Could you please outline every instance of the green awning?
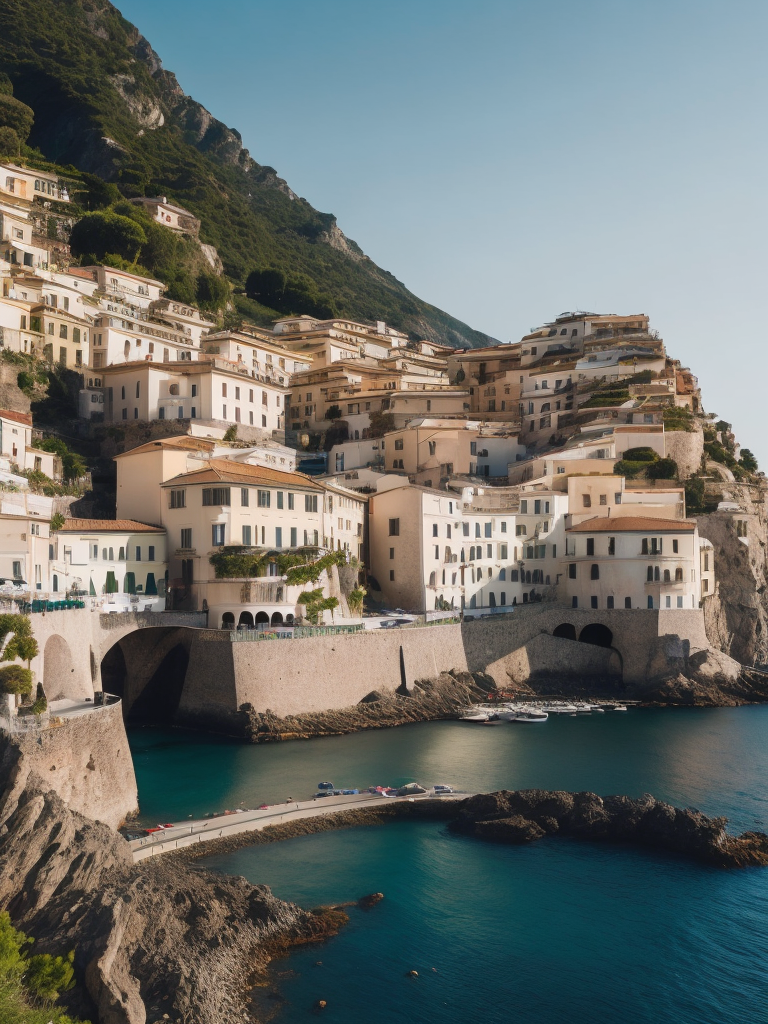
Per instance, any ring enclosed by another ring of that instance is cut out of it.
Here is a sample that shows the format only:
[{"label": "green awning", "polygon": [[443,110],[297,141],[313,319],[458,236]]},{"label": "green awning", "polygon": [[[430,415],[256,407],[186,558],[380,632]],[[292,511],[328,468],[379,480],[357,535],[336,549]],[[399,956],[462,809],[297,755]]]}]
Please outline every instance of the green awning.
[{"label": "green awning", "polygon": [[129,571],[125,573],[123,592],[130,594],[135,594],[136,590],[135,577],[135,572]]},{"label": "green awning", "polygon": [[144,590],[145,595],[157,595],[158,592],[155,579],[155,575],[152,571],[147,574],[146,584]]},{"label": "green awning", "polygon": [[118,592],[118,587],[114,571],[108,569],[107,574],[105,588],[107,594]]},{"label": "green awning", "polygon": [[89,595],[94,597],[97,596],[94,584],[92,578],[90,578],[89,585]]}]

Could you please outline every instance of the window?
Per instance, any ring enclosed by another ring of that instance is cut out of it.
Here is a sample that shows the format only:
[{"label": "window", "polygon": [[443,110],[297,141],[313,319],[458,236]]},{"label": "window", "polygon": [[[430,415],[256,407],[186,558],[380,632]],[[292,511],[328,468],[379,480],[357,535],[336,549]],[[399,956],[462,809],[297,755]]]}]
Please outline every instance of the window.
[{"label": "window", "polygon": [[230,506],[230,488],[204,488],[202,494],[202,506]]},{"label": "window", "polygon": [[404,443],[403,439],[396,439],[394,443],[394,450],[401,451],[404,447]]},{"label": "window", "polygon": [[583,507],[587,508],[591,507],[591,496],[588,494],[582,494]]},{"label": "window", "polygon": [[158,411],[158,415],[160,420],[164,420],[165,418],[165,411],[166,411],[164,407],[160,407]]},{"label": "window", "polygon": [[577,567],[576,563],[569,563],[568,568],[568,579],[577,579]]},{"label": "window", "polygon": [[297,547],[297,527],[290,527],[290,547]]},{"label": "window", "polygon": [[389,580],[394,582],[395,578],[395,571],[390,569],[389,574]]},{"label": "window", "polygon": [[306,493],[304,497],[305,512],[316,513],[318,510],[318,499],[316,494],[312,495]]},{"label": "window", "polygon": [[[180,545],[182,549],[192,549],[192,528],[184,528],[180,530],[181,540]],[[122,553],[120,557],[122,558]]]},{"label": "window", "polygon": [[389,549],[389,556],[390,560],[394,560],[395,556],[395,548],[391,547]]},{"label": "window", "polygon": [[665,599],[665,607],[667,608],[671,608],[671,596],[666,594]]},{"label": "window", "polygon": [[709,571],[709,553],[705,551],[704,556],[704,564],[703,568],[705,572]]},{"label": "window", "polygon": [[675,554],[679,553],[679,543],[678,539],[673,539],[672,544],[672,549]]},{"label": "window", "polygon": [[236,386],[235,389],[235,400],[240,400],[240,388]]},{"label": "window", "polygon": [[484,524],[484,535],[487,539],[492,536],[492,522],[488,522]]},{"label": "window", "polygon": [[599,497],[599,504],[602,506],[607,505],[607,495],[603,494],[602,493]]},{"label": "window", "polygon": [[516,536],[526,536],[527,532],[526,526],[522,525],[516,525]]},{"label": "window", "polygon": [[219,546],[223,546],[225,542],[225,524],[212,524],[212,544],[214,547]]},{"label": "window", "polygon": [[21,563],[20,561],[13,561],[13,575],[16,580],[22,578]]},{"label": "window", "polygon": [[[148,561],[155,561],[155,547],[150,545],[148,548]],[[110,561],[113,558],[112,553],[112,548],[110,548]]]},{"label": "window", "polygon": [[195,384],[191,384],[191,397],[197,397],[197,387],[199,387]]},{"label": "window", "polygon": [[288,510],[295,510],[295,494],[288,492]]},{"label": "window", "polygon": [[434,522],[432,529],[432,536],[437,538],[438,534],[438,524]]},{"label": "window", "polygon": [[595,542],[594,538],[587,538],[586,543],[586,552],[587,556],[594,556],[595,550]]},{"label": "window", "polygon": [[597,609],[598,607],[598,597],[593,595],[590,599],[590,604],[592,609]]},{"label": "window", "polygon": [[[573,595],[572,600],[572,608],[578,608],[578,597]],[[523,595],[526,596],[528,595]]]},{"label": "window", "polygon": [[641,542],[641,554],[649,554],[649,543],[647,538],[643,538]]},{"label": "window", "polygon": [[121,386],[121,399],[125,401],[126,395],[126,390],[125,386]]},{"label": "window", "polygon": [[646,578],[647,582],[653,582],[653,567],[648,565],[647,570],[647,576]]},{"label": "window", "polygon": [[500,531],[506,533],[507,531],[507,523],[506,521],[502,521],[500,525]]},{"label": "window", "polygon": [[600,576],[599,569],[599,564],[592,564],[590,576],[591,580],[599,580]]},{"label": "window", "polygon": [[241,507],[249,507],[249,488],[241,488]]},{"label": "window", "polygon": [[706,578],[702,580],[702,592],[704,593],[708,592],[709,586],[709,582]]},{"label": "window", "polygon": [[389,536],[399,536],[400,532],[400,518],[390,518],[389,521]]},{"label": "window", "polygon": [[227,385],[226,383],[222,383],[221,389],[221,393],[222,397],[227,397]]},{"label": "window", "polygon": [[464,537],[469,537],[470,533],[470,524],[467,522],[462,522],[462,533]]},{"label": "window", "polygon": [[72,335],[72,339],[74,343],[80,343],[81,337],[81,332],[79,327],[73,327]]},{"label": "window", "polygon": [[615,537],[609,537],[608,544],[608,552],[609,556],[615,556]]},{"label": "window", "polygon": [[[141,547],[137,545],[136,547],[135,554],[135,561],[140,562],[142,559]],[[105,553],[106,555],[106,550]]]},{"label": "window", "polygon": [[480,523],[475,523],[475,537],[478,538],[481,536],[481,528]]},{"label": "window", "polygon": [[257,492],[257,505],[261,508],[269,508],[271,499],[271,491],[258,489]]},{"label": "window", "polygon": [[614,600],[613,596],[608,596],[606,600],[606,605],[608,609],[613,609],[614,607]]},{"label": "window", "polygon": [[528,503],[527,499],[522,499],[520,502],[520,514],[527,514],[528,510]]},{"label": "window", "polygon": [[618,505],[622,503],[622,495],[620,492],[616,492],[614,496],[614,503]]},{"label": "window", "polygon": [[267,417],[264,415],[262,415],[262,428],[266,428],[267,426]]},{"label": "window", "polygon": [[499,560],[507,560],[508,556],[508,545],[505,543],[499,545]]},{"label": "window", "polygon": [[429,451],[429,455],[431,456],[435,455],[436,451],[436,441],[429,441],[428,444]]},{"label": "window", "polygon": [[439,545],[435,545],[434,548],[434,557],[439,560],[440,556],[440,550]]},{"label": "window", "polygon": [[275,548],[282,548],[282,527],[275,527]]},{"label": "window", "polygon": [[676,601],[676,607],[678,608],[682,608],[683,606],[683,597],[680,595],[678,595]]},{"label": "window", "polygon": [[183,490],[171,490],[169,498],[169,507],[172,509],[180,509],[186,507],[186,491],[182,489]]},{"label": "window", "polygon": [[138,398],[140,397],[140,383],[138,380],[136,383],[136,390],[135,397]]}]

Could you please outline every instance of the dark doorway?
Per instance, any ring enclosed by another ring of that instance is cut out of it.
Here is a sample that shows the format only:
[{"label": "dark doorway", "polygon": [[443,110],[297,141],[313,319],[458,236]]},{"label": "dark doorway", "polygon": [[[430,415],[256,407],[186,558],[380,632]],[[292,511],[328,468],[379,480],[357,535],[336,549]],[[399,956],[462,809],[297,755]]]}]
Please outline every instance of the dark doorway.
[{"label": "dark doorway", "polygon": [[104,692],[123,698],[127,671],[125,656],[120,643],[116,643],[107,653],[101,662],[101,687]]}]

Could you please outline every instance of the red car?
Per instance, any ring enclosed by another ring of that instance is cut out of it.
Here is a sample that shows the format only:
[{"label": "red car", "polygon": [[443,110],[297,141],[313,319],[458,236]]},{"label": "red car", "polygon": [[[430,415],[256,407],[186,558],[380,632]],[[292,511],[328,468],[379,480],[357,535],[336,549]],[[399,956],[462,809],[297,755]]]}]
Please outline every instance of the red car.
[{"label": "red car", "polygon": [[269,809],[269,805],[265,804],[263,804],[259,806],[259,809]]}]

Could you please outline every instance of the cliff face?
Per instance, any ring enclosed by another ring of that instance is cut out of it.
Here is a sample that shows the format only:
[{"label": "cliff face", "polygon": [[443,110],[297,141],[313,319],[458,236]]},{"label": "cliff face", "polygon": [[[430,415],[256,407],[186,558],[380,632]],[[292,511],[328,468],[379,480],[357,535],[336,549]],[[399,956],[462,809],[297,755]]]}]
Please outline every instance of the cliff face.
[{"label": "cliff face", "polygon": [[768,512],[766,508],[766,485],[729,484],[725,497],[739,506],[740,511],[717,512],[697,517],[700,535],[712,541],[715,550],[716,594],[704,602],[707,631],[711,643],[746,666],[768,665]]},{"label": "cliff face", "polygon": [[202,871],[183,869],[168,857],[134,866],[127,843],[111,829],[68,808],[40,777],[31,774],[20,792],[10,784],[0,794],[0,908],[9,910],[13,921],[36,939],[35,952],[58,954],[74,949],[78,988],[68,998],[73,1011],[104,1024],[137,1024],[164,1019],[207,1024],[243,1019],[247,983],[270,960],[266,947],[323,937],[332,926],[327,919],[276,899],[268,888]]},{"label": "cliff face", "polygon": [[138,806],[137,786],[120,705],[114,705],[63,721],[59,727],[8,736],[0,731],[0,778],[6,786],[7,798],[12,798],[22,792],[30,776],[34,774],[45,780],[45,787],[55,791],[70,808],[116,829]]}]

